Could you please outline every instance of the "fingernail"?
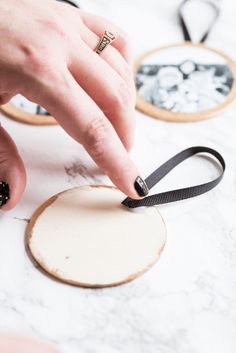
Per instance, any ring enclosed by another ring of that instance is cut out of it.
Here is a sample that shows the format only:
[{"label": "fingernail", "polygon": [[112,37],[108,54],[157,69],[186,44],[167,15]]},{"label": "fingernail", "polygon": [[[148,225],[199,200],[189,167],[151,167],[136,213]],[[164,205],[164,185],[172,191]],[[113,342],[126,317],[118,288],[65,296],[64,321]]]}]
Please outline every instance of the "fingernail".
[{"label": "fingernail", "polygon": [[6,204],[9,199],[9,185],[5,182],[0,182],[0,207],[1,207]]},{"label": "fingernail", "polygon": [[145,181],[139,176],[138,176],[135,181],[134,184],[135,189],[137,192],[139,196],[143,197],[147,195],[148,195],[149,191],[148,187]]}]

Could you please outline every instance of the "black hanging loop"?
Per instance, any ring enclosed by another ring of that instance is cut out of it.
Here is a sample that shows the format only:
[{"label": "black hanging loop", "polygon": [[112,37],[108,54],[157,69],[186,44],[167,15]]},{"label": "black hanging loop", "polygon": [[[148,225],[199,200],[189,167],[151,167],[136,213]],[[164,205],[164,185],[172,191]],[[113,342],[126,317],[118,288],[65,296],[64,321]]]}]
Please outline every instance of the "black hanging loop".
[{"label": "black hanging loop", "polygon": [[78,8],[79,7],[75,2],[68,0],[58,0],[56,1],[64,2],[74,7]]},{"label": "black hanging loop", "polygon": [[181,4],[179,8],[178,14],[180,23],[183,33],[185,41],[191,41],[192,43],[192,39],[191,37],[187,26],[184,20],[183,13],[183,9],[187,3],[195,1],[200,1],[205,3],[209,5],[213,9],[215,14],[208,28],[199,41],[199,43],[201,43],[205,42],[215,23],[220,13],[220,10],[216,3],[210,0],[184,0]]},{"label": "black hanging loop", "polygon": [[151,206],[173,202],[197,196],[207,192],[214,188],[218,183],[222,180],[226,166],[223,158],[218,152],[213,149],[207,147],[195,146],[184,150],[173,157],[157,169],[150,175],[145,179],[145,181],[149,189],[153,187],[173,169],[179,164],[188,158],[196,154],[201,153],[207,153],[214,156],[219,162],[222,168],[221,174],[215,179],[209,182],[189,187],[160,193],[149,196],[139,200],[132,199],[128,197],[121,203],[125,206],[129,208],[135,208],[145,206]]}]

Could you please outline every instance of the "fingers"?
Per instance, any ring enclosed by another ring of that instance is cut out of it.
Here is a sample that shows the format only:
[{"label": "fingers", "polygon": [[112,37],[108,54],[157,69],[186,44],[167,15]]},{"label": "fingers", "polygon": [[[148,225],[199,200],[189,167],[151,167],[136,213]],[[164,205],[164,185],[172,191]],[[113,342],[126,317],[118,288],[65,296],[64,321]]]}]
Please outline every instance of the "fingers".
[{"label": "fingers", "polygon": [[[44,101],[40,103],[53,115],[67,132],[76,140],[82,144],[96,163],[110,178],[117,187],[127,195],[133,198],[139,198],[134,185],[135,181],[139,174],[138,171],[117,135],[111,123],[105,116],[102,111],[80,86],[76,82],[68,71],[66,78],[64,76],[60,83],[54,81],[52,88],[47,91],[47,95],[44,95]],[[57,87],[57,91],[55,93],[55,87]]]},{"label": "fingers", "polygon": [[17,204],[20,199],[25,188],[26,180],[26,175],[24,166],[22,161],[18,153],[16,146],[11,138],[4,129],[0,125],[0,182],[8,183],[9,187],[9,195],[10,197],[7,201],[5,205],[1,207],[1,210],[9,210],[13,208]]},{"label": "fingers", "polygon": [[85,25],[100,38],[104,33],[105,31],[106,30],[112,33],[116,38],[112,45],[115,48],[121,53],[127,62],[131,65],[133,61],[132,54],[131,46],[127,34],[122,30],[104,18],[97,16],[91,14],[84,11],[80,11],[80,15]]},{"label": "fingers", "polygon": [[[81,42],[77,49],[75,48],[74,56],[71,64],[69,68],[74,77],[79,84],[97,104],[103,112],[106,117],[110,120],[121,140],[128,150],[133,144],[135,125],[134,93],[128,82],[118,75],[116,71],[111,68],[104,60],[91,50],[88,46]],[[120,55],[111,54],[111,59],[119,65]],[[81,54],[78,61],[78,51]]]}]

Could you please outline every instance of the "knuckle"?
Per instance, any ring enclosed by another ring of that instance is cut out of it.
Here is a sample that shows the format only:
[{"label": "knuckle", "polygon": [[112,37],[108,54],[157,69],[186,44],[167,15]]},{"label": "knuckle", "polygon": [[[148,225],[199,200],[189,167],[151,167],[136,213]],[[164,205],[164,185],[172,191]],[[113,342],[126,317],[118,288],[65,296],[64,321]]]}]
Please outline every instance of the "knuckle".
[{"label": "knuckle", "polygon": [[136,100],[136,92],[134,79],[132,70],[131,69],[129,66],[130,65],[125,65],[124,69],[124,73],[123,76],[126,83],[128,87],[128,96],[130,101],[131,102],[129,103],[134,105]]},{"label": "knuckle", "polygon": [[66,19],[68,15],[66,9],[67,11],[67,5],[63,11],[64,12],[59,11],[55,11],[39,19],[38,18],[38,23],[42,30],[45,31],[51,35],[56,35],[60,37],[67,38],[68,22]]},{"label": "knuckle", "polygon": [[45,67],[46,64],[43,56],[41,52],[37,51],[39,52],[33,52],[30,58],[31,70],[36,73],[40,74],[44,71]]},{"label": "knuckle", "polygon": [[84,145],[87,150],[88,150],[92,157],[96,158],[98,160],[102,159],[104,156],[106,144],[106,140],[108,135],[109,125],[106,121],[102,116],[97,116],[99,117],[94,118],[88,125],[84,135],[84,141],[85,141]]},{"label": "knuckle", "polygon": [[22,50],[24,54],[24,67],[25,69],[28,73],[41,74],[45,68],[45,67],[47,63],[46,57],[47,58],[45,51],[41,48],[37,48],[36,46],[32,45],[22,45]]},{"label": "knuckle", "polygon": [[134,79],[133,77],[133,73],[131,68],[128,64],[124,64],[123,71],[124,79],[129,83],[133,84]]},{"label": "knuckle", "polygon": [[130,65],[129,65],[125,62],[123,62],[119,69],[119,73],[121,77],[122,77],[125,82],[125,84],[129,87],[133,88],[134,84],[134,79],[132,69]]},{"label": "knuckle", "polygon": [[111,102],[114,109],[120,111],[126,110],[129,105],[130,107],[130,103],[132,99],[132,93],[128,86],[125,82],[122,82],[118,87],[116,94],[112,97],[112,102]]},{"label": "knuckle", "polygon": [[56,19],[50,19],[44,20],[43,26],[44,26],[46,30],[51,32],[54,34],[55,34],[63,39],[67,40],[68,38],[68,34],[66,30],[66,27],[62,25],[60,19],[54,18]]},{"label": "knuckle", "polygon": [[[47,47],[39,48],[32,46],[28,46],[24,48],[25,53],[25,57],[22,66],[22,72],[25,78],[25,82],[21,84],[21,94],[30,94],[34,87],[38,87],[38,88],[55,90],[55,86],[57,86],[57,90],[64,89],[67,82],[64,69],[63,60],[57,60],[57,66],[54,65],[55,61],[54,56],[50,54],[50,52]],[[37,96],[44,92],[38,91]]]},{"label": "knuckle", "polygon": [[[60,23],[54,19],[44,19],[40,21],[42,31],[51,34],[46,41],[41,35],[37,42],[22,43],[20,47],[22,54],[23,61],[22,62],[24,70],[30,75],[33,74],[44,74],[52,65],[52,61],[56,60],[60,63],[64,59],[68,44],[70,41],[68,35],[66,31]],[[62,55],[60,56],[58,55],[59,51]]]},{"label": "knuckle", "polygon": [[120,30],[119,33],[119,39],[122,45],[122,46],[127,47],[129,48],[130,46],[130,41],[128,33],[123,30]]}]

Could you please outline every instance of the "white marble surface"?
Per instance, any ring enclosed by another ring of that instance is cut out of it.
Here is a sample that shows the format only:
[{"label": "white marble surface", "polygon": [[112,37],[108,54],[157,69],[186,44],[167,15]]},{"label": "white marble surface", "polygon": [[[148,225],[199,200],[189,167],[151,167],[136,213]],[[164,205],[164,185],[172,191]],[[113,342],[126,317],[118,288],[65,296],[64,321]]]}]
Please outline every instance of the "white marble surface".
[{"label": "white marble surface", "polygon": [[[27,167],[28,177],[27,189],[21,202],[11,213],[0,213],[0,331],[30,334],[57,344],[63,353],[135,353],[236,353],[236,166],[235,149],[236,107],[218,117],[204,122],[185,124],[171,124],[149,118],[137,112],[137,127],[136,140],[132,155],[144,175],[178,151],[192,145],[206,145],[217,149],[226,157],[227,171],[223,182],[211,192],[195,199],[165,206],[159,208],[167,224],[168,232],[168,241],[160,261],[154,268],[138,280],[116,288],[100,290],[87,290],[64,285],[47,278],[32,265],[24,249],[24,232],[27,220],[38,205],[51,195],[69,187],[90,183],[107,182],[80,146],[73,141],[58,127],[35,127],[19,124],[1,116],[2,123],[15,139]],[[83,0],[83,4],[87,9],[108,17],[123,27],[130,33],[136,55],[154,46],[180,41],[181,37],[176,18],[177,0],[119,0]],[[163,181],[156,190],[162,190],[204,180],[217,174],[217,168],[197,157],[185,163]],[[208,44],[223,49],[236,59],[235,14],[235,0],[222,0],[222,17],[216,26]]]}]

